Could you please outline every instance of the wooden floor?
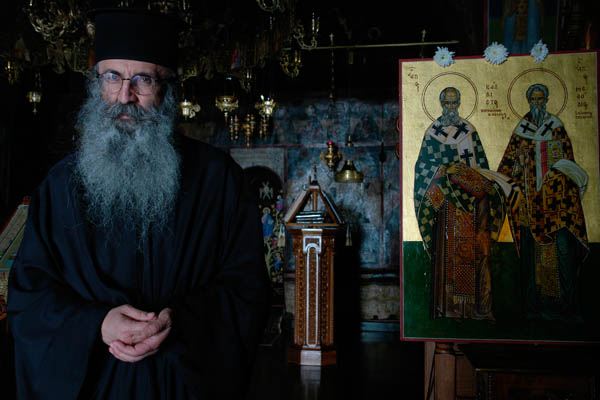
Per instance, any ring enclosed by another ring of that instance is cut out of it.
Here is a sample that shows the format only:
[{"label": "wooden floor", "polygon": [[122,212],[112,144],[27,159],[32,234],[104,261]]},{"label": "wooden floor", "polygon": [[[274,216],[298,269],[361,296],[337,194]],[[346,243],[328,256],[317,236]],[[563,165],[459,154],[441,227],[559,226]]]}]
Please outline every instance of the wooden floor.
[{"label": "wooden floor", "polygon": [[343,340],[337,344],[337,365],[323,367],[299,366],[287,363],[287,355],[290,339],[290,331],[284,331],[279,339],[271,346],[265,345],[261,346],[258,355],[252,385],[248,399],[299,399],[303,400],[318,399],[423,399],[423,343],[400,342],[395,335],[384,337],[377,335],[373,338],[363,334],[355,339]]},{"label": "wooden floor", "polygon": [[[287,400],[332,399],[423,399],[423,343],[399,341],[397,332],[382,334],[365,332],[353,335],[342,335],[337,344],[337,365],[323,367],[301,367],[287,362],[287,353],[291,335],[289,329],[284,329],[280,335],[270,344],[261,345],[258,352],[252,382],[247,400],[262,400],[283,399]],[[0,386],[4,389],[0,398],[14,398],[14,378],[11,374],[2,373],[0,377]],[[11,357],[3,351],[0,355],[0,371],[13,363]],[[2,349],[8,349],[12,343],[8,343],[2,340]],[[0,335],[0,339],[7,339],[7,335]]]}]

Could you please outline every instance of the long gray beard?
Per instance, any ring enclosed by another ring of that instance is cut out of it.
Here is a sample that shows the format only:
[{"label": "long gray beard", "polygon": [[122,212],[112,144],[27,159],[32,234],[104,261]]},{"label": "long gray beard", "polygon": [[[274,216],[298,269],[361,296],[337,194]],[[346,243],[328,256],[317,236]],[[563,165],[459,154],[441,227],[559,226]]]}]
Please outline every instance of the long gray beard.
[{"label": "long gray beard", "polygon": [[530,104],[530,109],[531,115],[535,124],[537,127],[541,127],[544,122],[548,116],[546,112],[546,106],[545,104],[540,106],[538,105]]},{"label": "long gray beard", "polygon": [[442,115],[440,119],[440,121],[441,125],[445,127],[451,125],[458,125],[460,118],[458,112],[458,110],[450,110],[446,108],[442,107]]},{"label": "long gray beard", "polygon": [[[77,121],[81,136],[80,148],[77,154],[76,173],[83,187],[88,207],[88,217],[92,222],[117,232],[124,227],[136,227],[140,243],[146,240],[151,230],[160,230],[164,227],[173,208],[178,193],[180,160],[172,142],[172,138],[176,109],[175,97],[172,88],[168,88],[161,105],[148,111],[137,105],[116,103],[111,105],[102,100],[98,85],[92,81],[88,86],[89,96],[78,114]],[[118,116],[124,112],[130,116],[130,121],[117,120]]]}]

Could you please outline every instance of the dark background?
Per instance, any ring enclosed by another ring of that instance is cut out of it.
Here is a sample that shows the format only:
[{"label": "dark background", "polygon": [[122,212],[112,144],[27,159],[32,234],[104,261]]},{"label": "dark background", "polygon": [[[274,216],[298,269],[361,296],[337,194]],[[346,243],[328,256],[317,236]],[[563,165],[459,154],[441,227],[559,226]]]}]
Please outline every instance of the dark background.
[{"label": "dark background", "polygon": [[[17,84],[9,85],[5,73],[6,57],[2,57],[0,73],[0,194],[0,226],[4,223],[23,197],[31,193],[53,164],[74,148],[77,134],[73,129],[73,119],[83,96],[84,75],[67,69],[59,75],[49,66],[39,66],[42,80],[42,102],[35,116],[25,94],[33,87],[34,68],[24,69]],[[361,2],[309,0],[296,2],[296,17],[308,28],[313,11],[319,17],[320,27],[318,46],[329,46],[329,34],[334,34],[334,46],[347,46],[421,42],[424,29],[426,42],[450,41],[455,40],[460,43],[447,46],[458,56],[481,55],[486,45],[486,27],[487,1],[464,0],[452,1],[420,1],[407,3],[376,0]],[[365,99],[388,100],[397,98],[398,60],[434,56],[435,46],[388,47],[353,49],[343,48],[334,51],[335,87],[331,87],[331,50],[302,51],[303,66],[298,77],[290,79],[274,61],[256,72],[253,90],[247,97],[254,97],[267,86],[279,102],[297,102],[306,97],[327,97],[332,91],[337,98],[354,97]],[[269,14],[259,9],[255,1],[228,1],[194,2],[194,23],[203,39],[215,46],[231,45],[237,41],[250,40],[270,25]],[[577,50],[582,48],[586,23],[592,21],[592,45],[596,46],[598,2],[589,0],[560,0],[553,3],[559,15],[557,28],[558,50]],[[0,15],[0,54],[6,56],[8,50],[21,35],[31,50],[43,51],[46,44],[32,28],[23,10],[29,0],[9,0],[2,3]],[[201,109],[198,121],[221,121],[222,115],[214,105],[214,98],[223,86],[223,75],[217,74],[211,79],[196,78],[185,81]],[[117,5],[118,1],[78,1],[93,8]],[[130,1],[132,6],[143,7],[147,1]]]},{"label": "dark background", "polygon": [[[34,68],[22,70],[18,83],[9,86],[3,67],[0,73],[0,199],[0,225],[4,225],[5,221],[25,195],[31,194],[51,166],[74,148],[76,140],[73,121],[84,94],[84,75],[67,69],[59,75],[49,65],[39,67],[42,84],[42,101],[35,116],[25,94],[33,87]],[[422,30],[426,30],[425,41],[439,41],[458,40],[460,44],[451,46],[457,55],[481,54],[483,46],[483,26],[484,2],[478,1],[412,2],[410,11],[403,4],[377,0],[366,2],[329,1],[301,1],[296,9],[305,26],[309,26],[312,11],[320,18],[319,46],[330,45],[329,34],[334,33],[334,45],[339,46],[419,42],[422,38]],[[335,96],[339,98],[354,96],[367,99],[395,99],[397,95],[397,73],[398,59],[425,57],[432,57],[436,46],[413,46],[355,49],[351,57],[348,48],[334,51],[335,73]],[[326,98],[331,91],[331,50],[315,50],[302,52],[303,64],[298,78],[291,78],[284,74],[278,65],[268,66],[257,72],[255,85],[256,91],[268,81],[278,102],[294,102],[308,96]],[[254,1],[198,2],[197,20],[208,26],[224,25],[230,42],[251,37],[268,23],[267,13],[260,10]],[[22,35],[30,49],[43,49],[45,44],[38,33],[34,32],[22,10],[27,1],[4,1],[0,18],[0,45],[4,50]],[[217,75],[212,79],[195,78],[187,82],[202,110],[198,117],[200,121],[221,121],[222,115],[214,105],[214,98],[223,85],[223,75]],[[116,1],[92,1],[91,7],[114,6]],[[215,28],[205,32],[208,37],[215,34]],[[0,59],[4,68],[6,60]]]},{"label": "dark background", "polygon": [[[42,102],[34,115],[25,94],[33,88],[34,68],[24,68],[17,83],[9,85],[4,71],[7,51],[21,35],[31,49],[43,49],[45,45],[39,34],[33,31],[22,9],[30,0],[4,0],[0,8],[0,228],[25,196],[31,195],[51,166],[76,147],[77,135],[72,123],[84,95],[84,75],[67,69],[64,73],[56,73],[50,65],[39,67],[42,83]],[[297,16],[307,26],[313,11],[320,17],[319,47],[329,45],[329,33],[334,34],[334,45],[341,46],[411,43],[423,41],[422,30],[426,31],[424,41],[431,42],[456,40],[460,43],[447,46],[458,56],[477,56],[482,54],[486,46],[486,22],[487,0],[393,2],[384,0],[356,1],[297,1]],[[257,71],[255,86],[258,91],[263,85],[270,84],[278,103],[301,104],[305,98],[327,98],[332,93],[338,98],[357,98],[363,101],[380,103],[398,100],[398,59],[432,58],[437,46],[416,46],[354,49],[339,49],[334,51],[335,83],[333,92],[331,85],[331,50],[302,51],[303,66],[297,79],[286,76],[277,65]],[[269,24],[268,15],[259,9],[254,0],[195,1],[195,18],[207,41],[219,45],[252,38]],[[554,3],[558,14],[556,50],[583,50],[586,24],[591,22],[591,48],[597,48],[598,0],[559,0]],[[218,74],[211,80],[199,78],[188,81],[196,101],[203,108],[197,118],[199,123],[214,122],[224,135],[223,114],[214,107],[214,99],[223,86],[223,76]],[[415,387],[422,387],[423,354],[420,346],[404,343],[398,358],[405,357],[401,372],[416,382]],[[380,371],[388,366],[376,360],[380,369],[372,369],[372,375],[380,374],[373,380],[381,385],[384,380],[395,383],[397,390],[405,381],[388,379],[395,371]],[[0,334],[0,371],[10,370],[8,356],[8,335]],[[0,387],[12,388],[12,376],[1,374]],[[89,1],[93,7],[113,6],[119,1]],[[360,284],[355,276],[356,282],[346,282],[340,288],[355,288]],[[357,318],[353,315],[346,320],[355,323]]]}]

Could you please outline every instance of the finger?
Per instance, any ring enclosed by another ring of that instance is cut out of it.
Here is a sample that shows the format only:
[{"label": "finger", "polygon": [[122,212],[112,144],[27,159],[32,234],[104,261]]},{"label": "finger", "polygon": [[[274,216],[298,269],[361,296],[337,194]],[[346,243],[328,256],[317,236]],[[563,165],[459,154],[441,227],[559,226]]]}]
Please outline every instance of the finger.
[{"label": "finger", "polygon": [[163,327],[167,327],[171,326],[171,310],[170,308],[166,308],[162,310],[161,311],[157,318],[161,323]]},{"label": "finger", "polygon": [[173,311],[169,308],[163,308],[165,309],[161,310],[158,316],[158,319],[168,320],[169,323],[168,324],[170,327],[171,317],[171,313]]},{"label": "finger", "polygon": [[127,344],[134,344],[142,341],[158,333],[161,329],[160,325],[153,321],[149,322],[145,322],[133,320],[127,320],[122,325],[117,338]]},{"label": "finger", "polygon": [[170,332],[171,328],[167,326],[167,328],[161,331],[157,334],[148,338],[143,341],[136,344],[135,347],[136,351],[144,352],[145,351],[151,351],[160,347],[160,346],[168,336]]},{"label": "finger", "polygon": [[141,333],[142,335],[137,342],[140,342],[144,340],[157,334],[166,328],[165,322],[157,319],[152,321],[146,322]]},{"label": "finger", "polygon": [[143,341],[132,345],[124,343],[120,341],[115,341],[110,344],[111,347],[117,350],[121,353],[125,354],[131,357],[136,357],[140,356],[157,351],[162,343],[166,338],[170,332],[170,328],[168,328],[155,335]]},{"label": "finger", "polygon": [[156,317],[154,312],[146,312],[133,307],[133,306],[127,304],[122,306],[120,310],[122,314],[127,316],[132,319],[140,321],[149,321]]},{"label": "finger", "polygon": [[143,332],[143,336],[140,341],[153,336],[157,334],[167,328],[171,326],[171,320],[170,316],[171,310],[169,309],[165,309],[161,311],[156,319],[148,322],[144,328]]},{"label": "finger", "polygon": [[111,347],[115,348],[120,352],[129,356],[133,357],[142,356],[157,351],[162,343],[166,338],[171,330],[164,330],[160,334],[147,339],[144,341],[133,345],[129,345],[122,342],[116,341],[111,343]]},{"label": "finger", "polygon": [[109,347],[109,352],[116,358],[121,361],[132,363],[137,362],[143,359],[156,353],[158,350],[153,351],[140,356],[131,356],[122,352],[116,348],[114,347]]},{"label": "finger", "polygon": [[110,352],[113,356],[119,360],[124,362],[133,363],[141,360],[145,358],[145,356],[143,356],[133,357],[125,354],[116,349],[112,348],[111,347]]}]

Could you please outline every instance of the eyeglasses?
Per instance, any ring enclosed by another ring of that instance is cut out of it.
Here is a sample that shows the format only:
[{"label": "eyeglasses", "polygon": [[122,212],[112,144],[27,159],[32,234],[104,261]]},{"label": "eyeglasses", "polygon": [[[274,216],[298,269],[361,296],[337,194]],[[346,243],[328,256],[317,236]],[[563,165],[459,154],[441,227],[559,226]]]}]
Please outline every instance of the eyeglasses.
[{"label": "eyeglasses", "polygon": [[161,80],[149,76],[144,74],[137,74],[130,78],[123,78],[115,72],[108,71],[97,75],[97,78],[102,81],[102,88],[108,93],[113,94],[119,92],[124,81],[126,80],[130,81],[130,88],[137,94],[143,96],[153,94],[155,88]]}]

